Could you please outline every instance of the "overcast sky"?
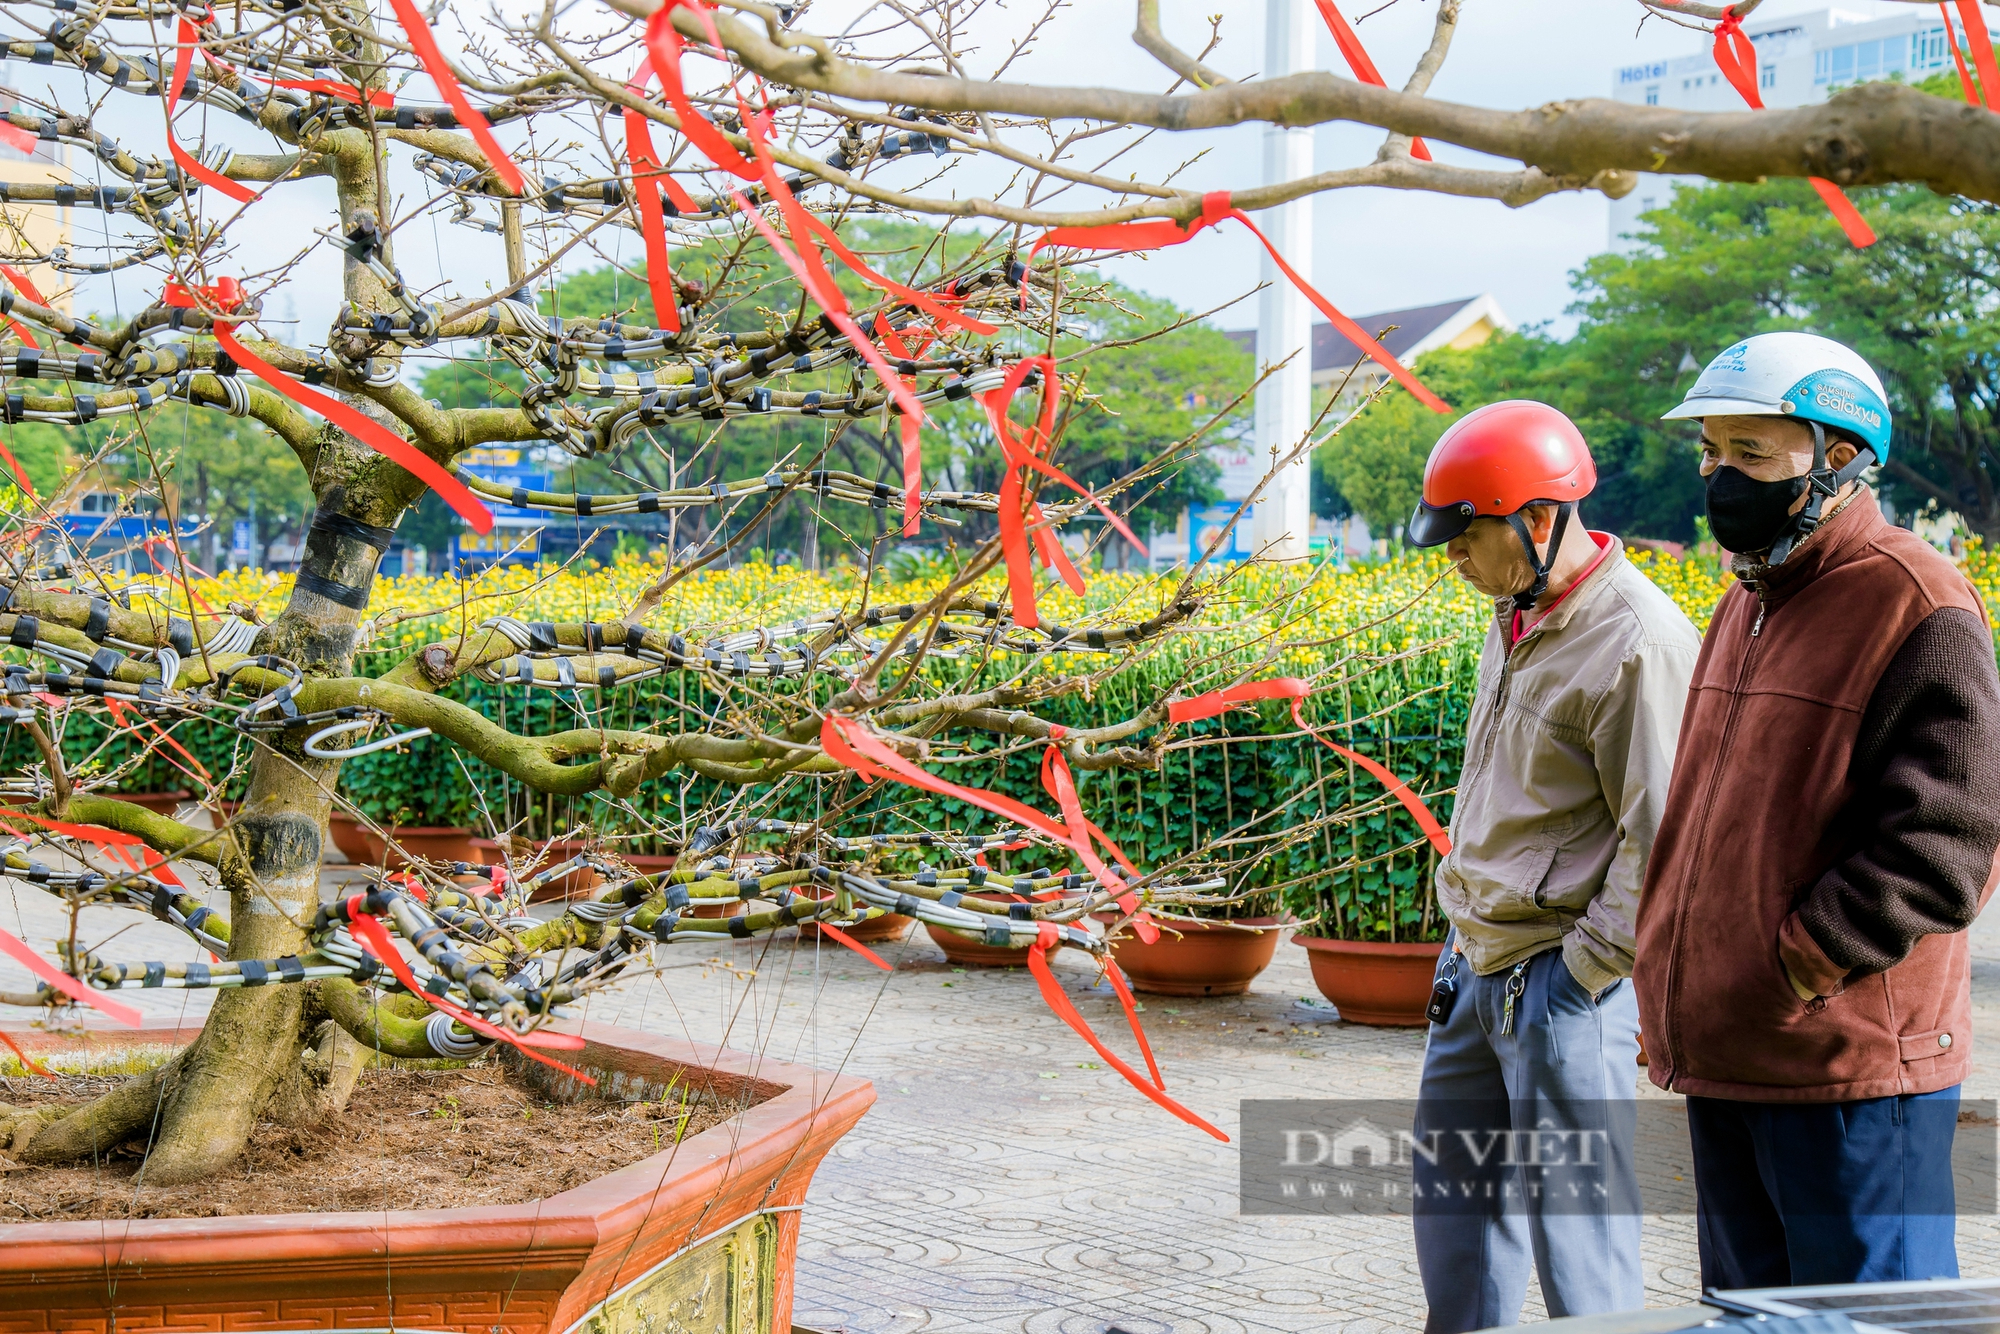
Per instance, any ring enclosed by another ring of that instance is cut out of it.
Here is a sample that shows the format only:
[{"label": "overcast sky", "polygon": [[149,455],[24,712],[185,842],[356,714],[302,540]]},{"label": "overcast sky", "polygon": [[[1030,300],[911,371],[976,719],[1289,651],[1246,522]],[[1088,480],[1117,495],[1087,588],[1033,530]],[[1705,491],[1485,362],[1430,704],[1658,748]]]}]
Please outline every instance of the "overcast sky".
[{"label": "overcast sky", "polygon": [[[1560,195],[1514,211],[1498,203],[1383,190],[1351,190],[1321,196],[1315,206],[1314,283],[1352,316],[1492,292],[1516,323],[1554,321],[1564,329],[1569,271],[1606,244],[1607,204],[1600,196]],[[1702,38],[1654,19],[1640,26],[1638,6],[1625,0],[1466,0],[1451,58],[1432,90],[1442,98],[1488,107],[1518,108],[1560,98],[1608,95],[1615,67],[1638,59],[1698,51]],[[1132,0],[1078,0],[1048,28],[1050,35],[1008,77],[1142,89],[1164,88],[1166,74],[1131,44]],[[1257,249],[1243,228],[1228,224],[1188,244],[1112,266],[1126,280],[1195,310],[1241,297],[1257,283]],[[1205,135],[1157,135],[1118,166],[1156,179],[1206,149],[1178,180],[1193,189],[1240,188],[1260,182],[1262,129],[1245,128]],[[482,293],[502,274],[495,240],[449,224],[424,219],[398,233],[399,261],[412,286],[422,291],[445,279],[456,294]],[[232,234],[239,250],[229,267],[250,273],[282,261],[331,220],[332,185],[302,181],[259,201]],[[1262,0],[1165,0],[1164,27],[1182,46],[1198,48],[1207,31],[1206,13],[1229,15],[1211,63],[1236,77],[1255,74],[1264,48]],[[338,252],[322,245],[265,306],[269,333],[321,343],[339,297]],[[1399,0],[1360,25],[1361,37],[1392,85],[1400,84],[1428,39],[1437,0]],[[154,299],[157,275],[87,279],[78,296],[81,310],[130,312]],[[141,151],[161,152],[157,109],[114,97],[100,123]],[[1317,130],[1317,168],[1361,164],[1372,157],[1380,133],[1335,126]],[[990,68],[1001,38],[1040,4],[1013,0],[980,35],[988,47],[968,63]],[[820,0],[801,27],[834,32],[869,0]],[[250,151],[269,151],[222,115],[210,114],[211,134]],[[45,92],[58,74],[15,64],[8,80],[29,92]],[[1826,8],[1809,0],[1767,0],[1760,16]],[[1885,0],[1842,0],[1841,9],[1871,15],[1903,8]],[[1334,43],[1320,32],[1318,66],[1346,73]],[[1252,299],[1219,317],[1230,328],[1255,325]],[[88,210],[76,210],[79,245],[102,223]],[[420,199],[421,178],[405,172],[403,211]],[[1439,145],[1442,160],[1501,164]],[[950,184],[963,192],[978,189],[982,175],[966,171]],[[637,241],[621,229],[610,229],[628,261]],[[407,91],[417,101],[431,100],[421,78]],[[1363,13],[1378,0],[1357,0],[1347,12]],[[918,165],[890,164],[893,171],[920,174]]]}]

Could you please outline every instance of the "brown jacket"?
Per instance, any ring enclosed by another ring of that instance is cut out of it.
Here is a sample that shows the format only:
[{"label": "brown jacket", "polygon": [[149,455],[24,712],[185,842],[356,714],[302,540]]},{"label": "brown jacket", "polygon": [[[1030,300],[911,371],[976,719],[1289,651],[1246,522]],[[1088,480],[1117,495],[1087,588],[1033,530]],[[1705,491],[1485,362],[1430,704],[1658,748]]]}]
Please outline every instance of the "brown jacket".
[{"label": "brown jacket", "polygon": [[[1969,956],[1964,931],[1990,892],[2000,831],[2000,686],[1981,600],[1963,576],[1926,542],[1888,524],[1865,491],[1777,570],[1730,590],[1719,604],[1694,671],[1668,801],[1639,908],[1635,981],[1654,1083],[1684,1093],[1756,1101],[1827,1102],[1934,1091],[1961,1083],[1970,1065]],[[1803,1003],[1787,982],[1785,966],[1818,997]]]}]

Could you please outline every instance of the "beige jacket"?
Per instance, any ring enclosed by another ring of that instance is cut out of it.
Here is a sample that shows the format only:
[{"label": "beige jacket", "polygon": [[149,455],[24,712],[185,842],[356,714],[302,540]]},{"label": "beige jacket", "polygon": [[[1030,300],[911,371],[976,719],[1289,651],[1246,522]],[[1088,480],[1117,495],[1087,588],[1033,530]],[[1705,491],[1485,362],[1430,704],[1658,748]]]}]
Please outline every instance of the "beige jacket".
[{"label": "beige jacket", "polygon": [[1671,600],[1626,559],[1617,538],[1599,534],[1612,548],[1597,566],[1547,613],[1510,651],[1506,647],[1512,607],[1505,598],[1484,646],[1451,829],[1452,853],[1438,866],[1436,891],[1472,969],[1482,975],[1507,968],[1560,942],[1572,975],[1594,995],[1632,972],[1636,913],[1650,852],[1666,800],[1681,718],[1701,638]]}]

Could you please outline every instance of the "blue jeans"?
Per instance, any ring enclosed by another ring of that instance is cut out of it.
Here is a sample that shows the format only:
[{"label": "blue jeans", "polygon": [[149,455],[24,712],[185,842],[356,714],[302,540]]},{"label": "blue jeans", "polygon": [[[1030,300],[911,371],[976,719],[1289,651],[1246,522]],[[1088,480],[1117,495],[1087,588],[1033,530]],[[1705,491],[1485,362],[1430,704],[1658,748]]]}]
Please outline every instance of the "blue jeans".
[{"label": "blue jeans", "polygon": [[[1418,1262],[1429,1306],[1428,1334],[1453,1334],[1517,1323],[1532,1262],[1552,1318],[1637,1309],[1644,1305],[1632,1124],[1637,1075],[1637,1001],[1629,981],[1616,982],[1595,1002],[1571,974],[1556,948],[1528,960],[1515,1001],[1511,1033],[1503,1033],[1505,1000],[1514,968],[1477,978],[1462,958],[1457,966],[1458,999],[1447,1022],[1429,1029],[1415,1128],[1416,1141],[1483,1104],[1495,1122],[1559,1137],[1588,1124],[1604,1139],[1597,1177],[1608,1188],[1604,1198],[1563,1201],[1539,1187],[1540,1167],[1514,1167],[1512,1200],[1441,1199],[1425,1191],[1422,1162],[1413,1185],[1413,1221]],[[1453,958],[1448,948],[1441,959],[1441,973]]]},{"label": "blue jeans", "polygon": [[1691,1096],[1686,1101],[1697,1191],[1698,1236],[1703,1286],[1727,1289],[1956,1278],[1955,1197],[1951,1158],[1960,1091],[1954,1087],[1928,1094],[1884,1097],[1839,1103],[1755,1103]]}]

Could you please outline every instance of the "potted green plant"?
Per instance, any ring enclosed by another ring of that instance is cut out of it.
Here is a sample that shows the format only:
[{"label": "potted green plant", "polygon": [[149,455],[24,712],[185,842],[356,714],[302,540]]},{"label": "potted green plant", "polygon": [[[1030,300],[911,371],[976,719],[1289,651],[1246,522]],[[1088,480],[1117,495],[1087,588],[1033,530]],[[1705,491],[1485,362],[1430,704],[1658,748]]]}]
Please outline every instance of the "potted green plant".
[{"label": "potted green plant", "polygon": [[1436,779],[1424,793],[1421,767],[1435,769],[1456,756],[1439,738],[1418,738],[1416,746],[1404,742],[1403,763],[1420,772],[1406,775],[1378,759],[1371,765],[1361,747],[1340,759],[1354,770],[1353,785],[1373,784],[1378,795],[1346,823],[1346,857],[1286,892],[1292,910],[1310,922],[1292,937],[1307,953],[1315,984],[1347,1021],[1382,1026],[1422,1026],[1438,958],[1450,928],[1436,900],[1434,881],[1439,860],[1449,849]]}]

